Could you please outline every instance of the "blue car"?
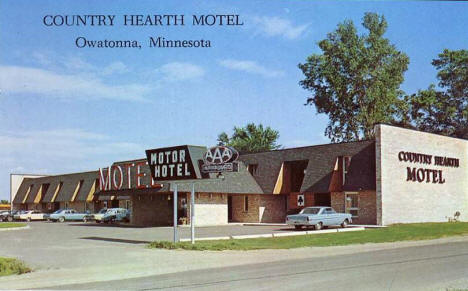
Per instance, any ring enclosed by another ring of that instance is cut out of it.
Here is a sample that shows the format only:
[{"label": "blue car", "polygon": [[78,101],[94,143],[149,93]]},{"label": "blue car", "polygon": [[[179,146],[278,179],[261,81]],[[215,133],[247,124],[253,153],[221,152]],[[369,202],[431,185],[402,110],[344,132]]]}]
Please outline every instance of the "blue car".
[{"label": "blue car", "polygon": [[125,222],[129,222],[130,220],[130,213],[127,209],[123,208],[110,208],[105,212],[101,219],[102,222],[107,223],[112,223],[118,221]]},{"label": "blue car", "polygon": [[299,214],[293,215],[288,215],[286,218],[286,224],[293,225],[296,229],[300,229],[304,226],[313,226],[317,230],[321,229],[325,226],[340,225],[344,228],[348,226],[348,224],[352,223],[352,215],[348,213],[337,213],[333,208],[329,207],[305,207]]},{"label": "blue car", "polygon": [[82,221],[86,222],[86,216],[90,213],[80,213],[76,211],[73,209],[60,209],[49,215],[45,218],[48,220],[56,222],[57,221],[61,222],[68,221]]}]

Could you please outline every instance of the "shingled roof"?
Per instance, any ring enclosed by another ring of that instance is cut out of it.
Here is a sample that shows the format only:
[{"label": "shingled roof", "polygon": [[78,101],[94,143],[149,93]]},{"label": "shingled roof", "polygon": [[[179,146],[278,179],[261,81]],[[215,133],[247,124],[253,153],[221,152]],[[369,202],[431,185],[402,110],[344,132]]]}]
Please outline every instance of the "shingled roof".
[{"label": "shingled roof", "polygon": [[79,182],[83,179],[83,184],[75,200],[78,201],[85,201],[87,196],[89,193],[94,182],[98,177],[98,171],[91,171],[89,172],[85,172],[50,176],[35,178],[25,178],[20,186],[14,199],[14,203],[22,203],[23,200],[30,186],[33,185],[25,203],[33,203],[38,193],[40,187],[44,184],[49,184],[47,191],[42,193],[43,197],[42,202],[51,202],[59,183],[64,183],[54,202],[66,202],[70,201]]},{"label": "shingled roof", "polygon": [[239,159],[246,164],[257,164],[257,170],[254,177],[262,189],[264,193],[273,193],[274,188],[283,162],[305,160],[309,161],[300,191],[305,192],[324,193],[329,191],[332,174],[337,158],[341,156],[351,156],[351,162],[347,176],[347,180],[342,189],[349,190],[375,189],[375,142],[372,140],[354,142],[329,144],[256,153],[241,155]]},{"label": "shingled roof", "polygon": [[34,184],[34,179],[32,178],[24,178],[21,184],[18,189],[17,193],[13,201],[13,203],[22,203],[22,202],[26,195],[30,186]]},{"label": "shingled roof", "polygon": [[[196,182],[196,192],[221,193],[263,194],[263,191],[255,180],[247,170],[246,166],[241,162],[239,165],[239,172],[223,173],[224,179],[217,179],[215,174],[210,174],[209,179],[186,180],[172,181],[156,181],[156,183],[162,184],[163,188],[158,188],[136,189],[136,179],[130,179],[132,194],[142,194],[160,192],[172,192],[175,182],[179,185],[179,191],[187,192],[191,191],[191,183]],[[151,175],[149,166],[145,164],[147,159],[139,159],[141,160],[136,160],[114,163],[114,166],[128,164],[133,164],[142,163],[141,171],[146,176],[141,179],[145,181],[145,185],[149,185],[149,178]],[[99,195],[104,195],[108,196],[115,195],[129,195],[129,189],[122,189],[120,190],[112,190],[99,192]],[[126,184],[128,180],[127,171],[123,171],[124,188],[129,188]],[[132,178],[134,174],[135,166],[131,170]]]}]

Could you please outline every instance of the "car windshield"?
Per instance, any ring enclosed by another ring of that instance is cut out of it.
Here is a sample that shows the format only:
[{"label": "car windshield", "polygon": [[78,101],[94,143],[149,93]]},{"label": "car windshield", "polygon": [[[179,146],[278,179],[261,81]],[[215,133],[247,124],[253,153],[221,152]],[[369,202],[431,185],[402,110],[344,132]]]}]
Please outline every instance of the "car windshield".
[{"label": "car windshield", "polygon": [[60,209],[54,212],[53,213],[53,214],[57,214],[63,211],[61,210],[63,209]]},{"label": "car windshield", "polygon": [[103,208],[105,209],[102,209],[97,213],[102,214],[103,214],[107,212],[107,209]]},{"label": "car windshield", "polygon": [[318,213],[320,210],[320,208],[305,208],[299,213],[302,214],[318,214]]}]

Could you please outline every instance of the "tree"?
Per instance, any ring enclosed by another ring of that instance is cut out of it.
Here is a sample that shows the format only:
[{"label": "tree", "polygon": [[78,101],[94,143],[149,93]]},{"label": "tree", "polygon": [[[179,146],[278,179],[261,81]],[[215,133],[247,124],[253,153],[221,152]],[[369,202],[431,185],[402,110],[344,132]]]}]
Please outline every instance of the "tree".
[{"label": "tree", "polygon": [[368,35],[358,35],[357,30],[352,21],[345,21],[339,24],[336,31],[328,34],[326,38],[318,43],[323,54],[313,54],[308,57],[305,63],[299,66],[306,78],[299,83],[303,88],[312,92],[312,96],[307,99],[306,105],[314,105],[318,113],[325,113],[330,117],[325,133],[333,142],[348,141],[372,138],[374,124],[379,122],[392,123],[402,120],[401,109],[403,105],[403,93],[399,88],[404,79],[403,74],[407,69],[409,62],[408,56],[397,49],[383,36],[387,29],[387,23],[384,17],[373,13],[366,13],[362,24],[367,31]]},{"label": "tree", "polygon": [[420,130],[456,137],[468,139],[468,50],[451,50],[445,49],[438,57],[432,61],[432,65],[438,70],[437,76],[439,88],[432,84],[425,90],[421,90],[414,94],[406,97],[407,107],[407,123]]},{"label": "tree", "polygon": [[276,143],[279,136],[279,132],[272,129],[268,126],[265,129],[261,123],[257,127],[254,123],[250,123],[243,127],[234,127],[232,136],[230,138],[227,133],[223,132],[218,135],[218,145],[231,146],[241,153],[256,152],[273,150],[282,147]]},{"label": "tree", "polygon": [[1,199],[0,204],[8,204],[11,203],[7,200],[2,200]]}]

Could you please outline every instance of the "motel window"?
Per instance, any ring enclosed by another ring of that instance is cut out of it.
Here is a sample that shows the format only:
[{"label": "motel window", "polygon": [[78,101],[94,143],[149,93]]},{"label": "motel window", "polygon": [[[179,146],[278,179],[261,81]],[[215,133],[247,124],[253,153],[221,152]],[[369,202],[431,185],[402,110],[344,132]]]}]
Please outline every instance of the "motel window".
[{"label": "motel window", "polygon": [[346,193],[345,196],[345,211],[346,213],[350,213],[353,217],[357,217],[358,216],[359,206],[359,198],[358,193]]},{"label": "motel window", "polygon": [[258,166],[258,164],[251,164],[249,165],[248,166],[248,170],[251,175],[256,175]]},{"label": "motel window", "polygon": [[247,212],[248,212],[248,196],[244,196],[244,211]]},{"label": "motel window", "polygon": [[349,156],[343,156],[342,159],[343,164],[342,165],[342,184],[344,185],[346,181],[346,177],[348,173],[350,164],[351,162],[351,157]]}]

